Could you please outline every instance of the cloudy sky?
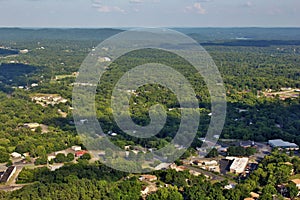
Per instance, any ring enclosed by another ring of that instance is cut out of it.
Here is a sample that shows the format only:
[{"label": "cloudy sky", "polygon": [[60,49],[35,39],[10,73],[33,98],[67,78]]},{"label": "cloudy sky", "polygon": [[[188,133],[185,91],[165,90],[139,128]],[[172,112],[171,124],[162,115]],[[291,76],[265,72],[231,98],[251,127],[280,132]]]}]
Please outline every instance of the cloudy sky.
[{"label": "cloudy sky", "polygon": [[253,26],[274,27],[300,26],[300,0],[0,0],[0,27],[183,27],[237,27]]}]

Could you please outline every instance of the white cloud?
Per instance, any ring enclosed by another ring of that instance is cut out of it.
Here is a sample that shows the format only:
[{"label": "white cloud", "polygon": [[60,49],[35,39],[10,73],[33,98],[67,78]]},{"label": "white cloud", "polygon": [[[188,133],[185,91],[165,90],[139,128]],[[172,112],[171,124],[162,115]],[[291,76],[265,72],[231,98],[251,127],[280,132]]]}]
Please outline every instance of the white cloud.
[{"label": "white cloud", "polygon": [[198,3],[194,3],[192,6],[188,6],[185,8],[185,12],[195,12],[199,14],[206,14],[206,11],[199,2]]},{"label": "white cloud", "polygon": [[143,3],[143,0],[129,0],[130,3]]},{"label": "white cloud", "polygon": [[125,10],[117,6],[103,5],[102,1],[100,0],[93,0],[93,4],[92,5],[95,9],[96,7],[96,10],[102,13],[107,13],[114,12],[125,13]]},{"label": "white cloud", "polygon": [[248,1],[244,4],[242,5],[245,7],[253,7],[253,3],[250,1]]}]

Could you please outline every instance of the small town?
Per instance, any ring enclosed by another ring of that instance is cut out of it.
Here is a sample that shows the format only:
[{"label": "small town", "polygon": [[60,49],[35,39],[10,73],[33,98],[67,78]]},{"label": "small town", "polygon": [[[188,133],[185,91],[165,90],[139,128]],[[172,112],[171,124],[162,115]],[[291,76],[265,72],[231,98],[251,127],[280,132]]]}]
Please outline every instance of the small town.
[{"label": "small town", "polygon": [[[179,172],[188,171],[191,175],[196,176],[202,175],[208,180],[212,182],[221,182],[226,180],[228,184],[224,185],[224,189],[229,190],[233,189],[242,180],[246,180],[258,167],[261,161],[275,149],[297,157],[300,156],[298,152],[299,146],[294,143],[287,142],[279,139],[269,140],[268,143],[260,143],[252,141],[220,140],[205,158],[200,156],[203,152],[199,151],[197,156],[194,155],[174,163],[161,163],[154,169],[159,170],[165,170],[170,169]],[[52,171],[60,169],[66,163],[72,162],[76,163],[81,159],[85,159],[94,162],[100,159],[95,157],[95,153],[99,156],[105,157],[105,152],[96,152],[85,150],[80,146],[74,146],[64,150],[55,152],[47,155],[47,163],[41,165],[37,162],[39,158],[31,159],[29,153],[21,154],[17,152],[13,152],[10,156],[12,161],[10,166],[4,165],[0,166],[1,181],[0,190],[11,191],[21,188],[27,184],[17,184],[19,173],[25,168],[31,169],[45,167]],[[144,199],[150,194],[157,191],[159,187],[168,187],[168,184],[157,186],[158,176],[147,174],[132,175],[130,176],[137,176],[139,181],[143,182],[145,185],[141,191],[141,194]],[[231,156],[230,152],[232,148],[241,148],[246,149],[251,148],[254,153],[248,156]],[[128,155],[132,153],[136,154],[143,153],[153,150],[135,146],[125,146],[124,148]],[[291,168],[289,181],[295,183],[300,193],[300,174],[296,174]],[[251,196],[244,199],[247,200],[259,199],[260,194],[251,191]],[[284,182],[277,186],[277,190],[284,191],[288,183]],[[30,130],[37,128],[38,124],[25,124]],[[294,166],[291,162],[287,162],[283,165]],[[111,137],[116,136],[116,133],[110,133]]]}]

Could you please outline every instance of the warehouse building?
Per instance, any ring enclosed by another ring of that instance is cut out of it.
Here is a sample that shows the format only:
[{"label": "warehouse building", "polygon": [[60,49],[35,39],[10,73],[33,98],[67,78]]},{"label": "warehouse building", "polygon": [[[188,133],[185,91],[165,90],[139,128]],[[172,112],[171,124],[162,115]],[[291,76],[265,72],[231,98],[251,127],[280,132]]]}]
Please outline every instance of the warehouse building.
[{"label": "warehouse building", "polygon": [[276,148],[290,150],[299,150],[299,146],[297,144],[284,141],[280,139],[275,139],[277,140],[269,140],[269,142],[268,142],[271,147]]},{"label": "warehouse building", "polygon": [[250,158],[243,157],[245,158],[235,158],[233,162],[230,167],[230,172],[233,173],[240,174],[244,172],[248,163],[249,159]]}]

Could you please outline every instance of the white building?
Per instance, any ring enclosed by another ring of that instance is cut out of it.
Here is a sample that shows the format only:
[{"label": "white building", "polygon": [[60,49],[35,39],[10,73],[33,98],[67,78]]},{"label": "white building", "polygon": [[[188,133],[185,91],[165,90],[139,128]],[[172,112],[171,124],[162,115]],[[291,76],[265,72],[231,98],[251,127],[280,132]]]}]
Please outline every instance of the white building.
[{"label": "white building", "polygon": [[11,153],[11,156],[14,158],[21,158],[22,156],[22,155],[16,152],[12,152],[14,153]]},{"label": "white building", "polygon": [[243,158],[238,158],[234,159],[234,160],[230,167],[230,172],[233,173],[239,174],[244,172],[249,160],[250,159],[245,157]]},{"label": "white building", "polygon": [[74,151],[81,151],[82,147],[81,149],[81,146],[73,146],[70,148]]},{"label": "white building", "polygon": [[268,142],[271,147],[276,148],[276,147],[281,149],[294,150],[299,150],[299,146],[297,144],[284,141],[280,139],[276,139],[274,140],[269,140]]}]

